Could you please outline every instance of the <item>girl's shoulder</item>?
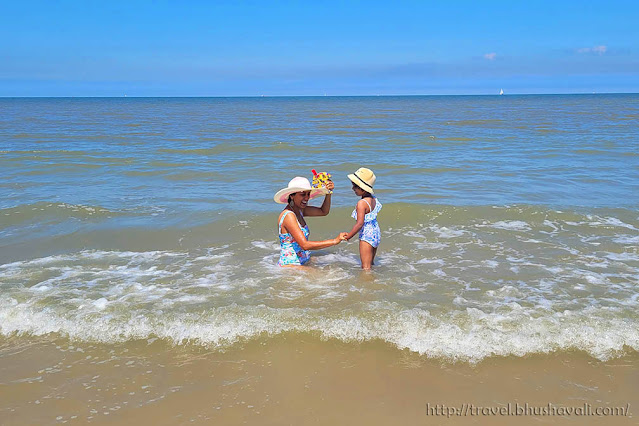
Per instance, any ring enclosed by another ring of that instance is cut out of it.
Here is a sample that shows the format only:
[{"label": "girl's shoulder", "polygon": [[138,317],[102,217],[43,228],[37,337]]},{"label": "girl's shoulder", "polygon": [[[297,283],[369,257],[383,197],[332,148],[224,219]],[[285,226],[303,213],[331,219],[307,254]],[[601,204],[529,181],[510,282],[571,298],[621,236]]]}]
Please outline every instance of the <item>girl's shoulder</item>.
[{"label": "girl's shoulder", "polygon": [[371,212],[374,208],[374,203],[377,201],[372,197],[366,197],[360,199],[357,204],[357,207],[363,207],[368,208]]}]

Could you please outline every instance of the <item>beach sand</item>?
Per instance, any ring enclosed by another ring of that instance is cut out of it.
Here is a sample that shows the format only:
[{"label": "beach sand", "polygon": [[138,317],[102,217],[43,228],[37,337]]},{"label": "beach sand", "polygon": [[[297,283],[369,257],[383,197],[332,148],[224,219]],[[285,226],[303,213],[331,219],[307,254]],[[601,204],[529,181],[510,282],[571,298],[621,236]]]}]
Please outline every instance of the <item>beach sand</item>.
[{"label": "beach sand", "polygon": [[[68,423],[75,424],[192,424],[316,425],[461,424],[636,424],[639,407],[639,355],[635,353],[603,363],[581,352],[519,357],[492,357],[474,365],[429,359],[380,341],[353,343],[319,339],[308,334],[290,333],[238,344],[223,352],[192,345],[173,346],[159,340],[108,345],[83,343],[79,345],[64,339],[24,337],[3,338],[0,343],[0,422],[4,425]],[[518,406],[545,407],[549,405],[594,410],[598,407],[629,409],[629,414],[613,416],[507,415],[481,414],[489,408],[505,410],[513,410]],[[457,416],[447,407],[464,409],[467,415]]]}]

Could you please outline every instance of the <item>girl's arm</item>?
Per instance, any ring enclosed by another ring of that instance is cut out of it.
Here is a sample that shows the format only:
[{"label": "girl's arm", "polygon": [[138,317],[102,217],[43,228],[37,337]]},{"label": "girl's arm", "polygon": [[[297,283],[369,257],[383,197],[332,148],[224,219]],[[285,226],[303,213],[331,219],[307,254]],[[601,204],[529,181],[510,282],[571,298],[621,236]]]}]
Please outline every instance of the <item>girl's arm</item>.
[{"label": "girl's arm", "polygon": [[344,239],[345,233],[340,233],[337,238],[321,241],[308,241],[304,235],[297,222],[294,215],[287,215],[284,219],[283,224],[288,232],[291,234],[294,239],[303,250],[315,250],[330,247],[339,244]]},{"label": "girl's arm", "polygon": [[365,217],[366,203],[364,200],[359,200],[356,206],[357,220],[351,231],[346,235],[346,239],[349,240],[358,233],[363,226]]},{"label": "girl's arm", "polygon": [[[304,216],[325,216],[329,214],[331,205],[331,194],[327,194],[324,199],[322,206],[318,208],[319,207],[310,206],[306,207],[303,212]],[[334,188],[334,183],[329,180],[326,186],[327,189],[332,191]]]}]

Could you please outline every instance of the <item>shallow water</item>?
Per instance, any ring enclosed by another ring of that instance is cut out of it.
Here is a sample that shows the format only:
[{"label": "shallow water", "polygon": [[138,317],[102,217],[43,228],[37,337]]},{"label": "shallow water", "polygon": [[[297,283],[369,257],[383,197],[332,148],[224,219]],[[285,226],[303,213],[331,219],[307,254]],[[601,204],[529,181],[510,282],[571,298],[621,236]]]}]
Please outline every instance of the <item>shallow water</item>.
[{"label": "shallow water", "polygon": [[[639,141],[636,129],[639,106],[638,95],[561,96],[179,99],[0,99],[0,333],[4,336],[54,334],[87,345],[97,342],[111,344],[159,338],[176,345],[199,345],[218,351],[242,341],[294,331],[352,342],[380,339],[399,348],[446,361],[478,362],[488,357],[581,350],[603,361],[639,351],[639,198]],[[278,254],[276,219],[280,208],[271,197],[295,175],[310,175],[310,168],[331,172],[337,185],[329,218],[309,218],[312,239],[326,239],[351,228],[350,212],[356,201],[345,175],[361,165],[372,168],[377,175],[376,192],[385,205],[379,217],[383,240],[373,274],[358,269],[357,244],[351,243],[314,253],[312,266],[300,272],[276,268]]]}]

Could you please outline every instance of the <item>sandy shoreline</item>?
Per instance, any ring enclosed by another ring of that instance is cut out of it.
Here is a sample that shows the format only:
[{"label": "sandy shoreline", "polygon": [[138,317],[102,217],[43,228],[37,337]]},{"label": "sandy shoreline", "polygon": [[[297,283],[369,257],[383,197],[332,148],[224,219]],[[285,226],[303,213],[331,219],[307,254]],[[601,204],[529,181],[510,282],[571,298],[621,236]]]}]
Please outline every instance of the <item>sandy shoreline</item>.
[{"label": "sandy shoreline", "polygon": [[[634,353],[604,363],[581,353],[538,355],[521,358],[490,358],[474,366],[463,363],[452,364],[425,358],[408,351],[400,351],[383,342],[351,344],[335,341],[322,341],[311,336],[294,333],[237,345],[223,353],[194,346],[173,347],[161,341],[128,343],[120,345],[93,345],[49,338],[13,338],[0,340],[0,414],[1,424],[40,424],[63,423],[127,424],[138,421],[153,424],[209,423],[214,424],[290,424],[294,425],[353,424],[534,424],[545,423],[594,424],[604,421],[610,424],[635,424],[639,407],[639,355]],[[585,410],[629,408],[630,416],[552,416],[481,414],[525,407],[526,402],[531,410],[550,406]],[[454,415],[450,406],[463,410],[460,416]]]}]

